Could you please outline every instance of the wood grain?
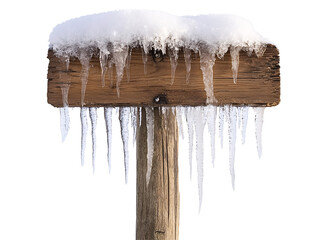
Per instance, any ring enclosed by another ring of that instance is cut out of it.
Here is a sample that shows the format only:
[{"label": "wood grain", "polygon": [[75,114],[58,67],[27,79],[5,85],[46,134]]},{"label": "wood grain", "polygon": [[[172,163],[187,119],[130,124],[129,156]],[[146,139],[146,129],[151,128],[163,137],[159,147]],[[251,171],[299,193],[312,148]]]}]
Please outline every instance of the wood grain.
[{"label": "wood grain", "polygon": [[141,125],[137,130],[137,157],[137,197],[136,202],[137,206],[136,219],[136,240],[177,240],[179,235],[179,201],[178,164],[178,129],[175,116],[170,109],[165,128],[165,120],[160,112],[158,108],[154,108],[154,149],[152,169],[150,181],[147,187],[146,182],[147,160],[147,134],[145,114],[145,110],[143,107],[142,114],[142,120]]},{"label": "wood grain", "polygon": [[[162,61],[153,61],[152,57],[149,53],[147,65],[147,74],[144,74],[144,68],[142,57],[141,49],[135,47],[132,52],[130,68],[130,80],[128,83],[126,77],[126,71],[120,86],[120,97],[118,97],[115,85],[115,66],[113,69],[113,85],[106,73],[106,86],[102,88],[101,81],[101,71],[98,54],[94,55],[90,62],[90,68],[87,88],[84,102],[87,107],[98,106],[155,106],[164,105],[168,106],[185,105],[194,106],[206,104],[206,94],[204,87],[202,74],[200,67],[199,56],[193,52],[191,57],[192,63],[190,83],[186,84],[185,78],[186,74],[186,69],[184,60],[183,49],[179,53],[178,63],[176,71],[174,84],[171,85],[171,69],[169,56],[164,55]],[[214,95],[218,101],[217,105],[232,104],[245,104],[255,106],[274,106],[280,103],[280,82],[279,53],[276,47],[272,45],[268,45],[263,57],[257,58],[255,54],[248,56],[246,52],[240,52],[240,61],[237,85],[233,83],[230,52],[226,53],[223,59],[217,59],[214,68]],[[48,103],[56,107],[62,107],[61,87],[66,84],[70,85],[68,98],[69,106],[73,107],[80,106],[81,92],[81,65],[78,59],[74,58],[70,60],[69,70],[66,70],[66,64],[54,55],[53,51],[49,49],[48,54],[49,61],[48,74]],[[157,103],[153,100],[160,95],[160,103]]]}]

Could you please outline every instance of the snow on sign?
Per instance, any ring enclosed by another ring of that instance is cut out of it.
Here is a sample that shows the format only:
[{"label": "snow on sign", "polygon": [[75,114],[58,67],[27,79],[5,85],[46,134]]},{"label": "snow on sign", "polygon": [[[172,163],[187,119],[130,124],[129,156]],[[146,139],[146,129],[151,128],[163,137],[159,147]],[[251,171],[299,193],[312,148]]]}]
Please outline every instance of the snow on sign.
[{"label": "snow on sign", "polygon": [[[248,21],[236,16],[226,15],[177,16],[155,11],[124,10],[91,15],[70,20],[56,26],[50,36],[48,80],[48,103],[60,108],[62,140],[67,136],[69,125],[68,107],[80,107],[82,129],[81,152],[83,165],[88,125],[88,112],[92,130],[92,165],[94,170],[96,143],[95,131],[97,122],[97,107],[104,107],[104,114],[107,136],[109,169],[111,168],[112,130],[112,116],[115,107],[118,111],[124,152],[125,180],[128,179],[129,158],[128,147],[130,132],[136,142],[137,160],[137,239],[154,239],[157,234],[165,235],[165,239],[177,239],[179,211],[178,173],[177,154],[178,135],[183,135],[183,122],[186,122],[189,141],[189,158],[190,174],[192,174],[192,158],[194,139],[196,139],[196,159],[198,182],[199,206],[201,205],[203,192],[203,135],[206,125],[211,137],[211,156],[213,165],[215,160],[215,133],[219,131],[220,143],[223,144],[223,135],[224,121],[228,124],[229,160],[232,187],[235,188],[235,152],[237,128],[241,129],[241,139],[244,144],[249,109],[253,108],[255,116],[257,151],[260,158],[262,152],[261,141],[264,108],[277,105],[280,100],[279,52],[277,48],[256,32]],[[166,210],[174,214],[175,222],[164,218]],[[167,222],[165,231],[158,229],[161,221]],[[159,210],[164,212],[162,218],[152,213]],[[145,216],[144,211],[150,212],[149,216]],[[131,124],[132,131],[128,130]]]}]

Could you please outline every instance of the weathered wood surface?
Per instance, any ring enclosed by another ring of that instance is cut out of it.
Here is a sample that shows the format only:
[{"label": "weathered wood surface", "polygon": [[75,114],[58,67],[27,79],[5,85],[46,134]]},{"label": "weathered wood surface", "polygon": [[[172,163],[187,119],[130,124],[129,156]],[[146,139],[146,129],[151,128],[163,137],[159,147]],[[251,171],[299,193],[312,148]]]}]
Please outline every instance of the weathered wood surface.
[{"label": "weathered wood surface", "polygon": [[136,202],[137,206],[136,219],[136,240],[177,240],[179,235],[179,196],[178,169],[178,129],[175,116],[170,109],[165,128],[165,120],[157,108],[154,108],[154,149],[152,170],[149,185],[146,184],[147,158],[147,134],[145,112],[143,107],[141,126],[137,130],[137,157],[137,197]]},{"label": "weathered wood surface", "polygon": [[[101,70],[98,56],[96,55],[91,59],[89,75],[85,98],[85,106],[156,106],[160,105],[153,100],[158,96],[161,96],[160,103],[168,106],[183,105],[195,106],[206,104],[206,94],[204,87],[202,73],[200,69],[199,55],[192,52],[192,65],[189,85],[185,82],[186,70],[183,51],[179,52],[178,64],[176,71],[174,84],[171,86],[171,69],[169,55],[164,55],[162,61],[155,62],[150,54],[148,57],[147,68],[147,74],[144,74],[144,65],[142,59],[141,49],[134,48],[131,56],[130,73],[130,82],[126,81],[126,71],[120,86],[120,97],[118,97],[115,85],[116,81],[115,67],[113,67],[113,86],[110,85],[109,75],[106,73],[106,86],[103,88],[101,84]],[[223,59],[217,59],[214,68],[214,95],[218,101],[217,105],[232,104],[242,104],[262,106],[274,106],[278,104],[280,100],[280,82],[279,53],[276,47],[272,45],[268,45],[263,57],[257,58],[254,53],[248,57],[246,52],[240,52],[240,59],[237,85],[233,83],[230,52],[226,53]],[[54,106],[58,107],[62,107],[61,87],[64,84],[70,84],[68,102],[70,107],[81,106],[81,65],[78,59],[74,58],[70,60],[69,71],[66,70],[66,64],[57,58],[51,49],[48,54],[49,61],[48,76],[48,102]]]}]

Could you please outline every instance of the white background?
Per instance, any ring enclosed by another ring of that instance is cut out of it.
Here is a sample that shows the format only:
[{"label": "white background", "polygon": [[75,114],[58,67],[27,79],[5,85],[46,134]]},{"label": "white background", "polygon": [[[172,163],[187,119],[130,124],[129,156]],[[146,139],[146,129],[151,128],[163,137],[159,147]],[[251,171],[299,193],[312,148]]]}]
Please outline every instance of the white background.
[{"label": "white background", "polygon": [[180,153],[180,180],[181,202],[180,239],[243,239],[247,240],[276,239],[319,239],[319,193],[318,122],[317,106],[318,98],[318,16],[314,1],[258,1],[254,0],[194,1],[130,1],[66,1],[57,0],[53,1],[2,1],[0,8],[0,62],[0,104],[1,108],[0,123],[0,239],[60,239],[135,239],[135,155],[131,145],[129,183],[125,186],[122,152],[118,124],[114,122],[113,157],[112,174],[108,173],[106,161],[106,144],[104,122],[99,109],[97,168],[93,176],[90,164],[90,140],[88,140],[86,166],[80,167],[80,128],[79,109],[71,110],[71,128],[67,139],[62,145],[59,124],[59,111],[46,103],[47,81],[47,52],[49,35],[55,25],[71,18],[89,14],[125,8],[134,9],[156,9],[179,15],[206,13],[229,13],[239,15],[251,20],[257,30],[276,44],[280,50],[281,80],[281,104],[274,108],[266,109],[263,134],[263,157],[258,159],[254,139],[253,115],[249,119],[246,145],[237,144],[236,161],[236,192],[232,191],[228,169],[227,145],[222,151],[217,144],[216,163],[214,170],[210,164],[208,144],[206,148],[205,162],[204,197],[201,213],[198,215],[198,202],[196,176],[190,182],[187,149],[187,141],[181,141]]}]

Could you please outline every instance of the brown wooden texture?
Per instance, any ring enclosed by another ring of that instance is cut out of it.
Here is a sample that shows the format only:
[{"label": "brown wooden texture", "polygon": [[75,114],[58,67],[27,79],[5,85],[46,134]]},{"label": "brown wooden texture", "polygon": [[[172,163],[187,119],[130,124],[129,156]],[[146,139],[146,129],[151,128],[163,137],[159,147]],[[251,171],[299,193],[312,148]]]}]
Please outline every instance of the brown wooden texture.
[{"label": "brown wooden texture", "polygon": [[149,185],[146,182],[147,160],[147,133],[145,111],[143,107],[141,126],[137,130],[137,197],[136,202],[137,206],[136,219],[136,240],[177,240],[179,235],[179,194],[178,171],[178,129],[175,116],[169,109],[168,118],[164,119],[163,115],[159,112],[158,108],[154,108],[154,149],[152,169]]},{"label": "brown wooden texture", "polygon": [[[169,56],[165,54],[161,62],[155,62],[150,54],[148,57],[147,68],[147,74],[144,74],[144,67],[140,48],[134,48],[132,52],[130,68],[130,81],[127,83],[126,72],[120,86],[120,97],[118,97],[115,85],[116,81],[115,67],[113,67],[113,85],[111,86],[108,74],[106,74],[106,86],[102,88],[101,81],[101,71],[98,54],[94,55],[90,62],[90,66],[88,82],[84,101],[86,106],[157,106],[162,104],[168,106],[185,105],[194,106],[206,104],[206,94],[204,87],[202,73],[200,69],[199,55],[192,52],[192,65],[189,85],[185,82],[186,70],[182,48],[179,54],[178,62],[174,82],[171,86],[171,69]],[[241,51],[237,84],[233,83],[230,52],[226,53],[223,59],[217,59],[214,68],[214,93],[215,97],[218,101],[217,105],[232,104],[245,104],[255,106],[276,106],[280,101],[280,86],[279,53],[276,47],[272,45],[268,45],[263,57],[257,58],[254,53],[249,57],[246,52]],[[81,106],[81,65],[78,59],[72,58],[70,61],[69,71],[66,70],[66,64],[56,57],[51,49],[48,53],[49,60],[48,77],[48,91],[47,95],[49,103],[56,107],[62,107],[61,87],[66,84],[70,84],[68,102],[71,107]],[[153,102],[157,96],[160,96],[160,104]]]}]

